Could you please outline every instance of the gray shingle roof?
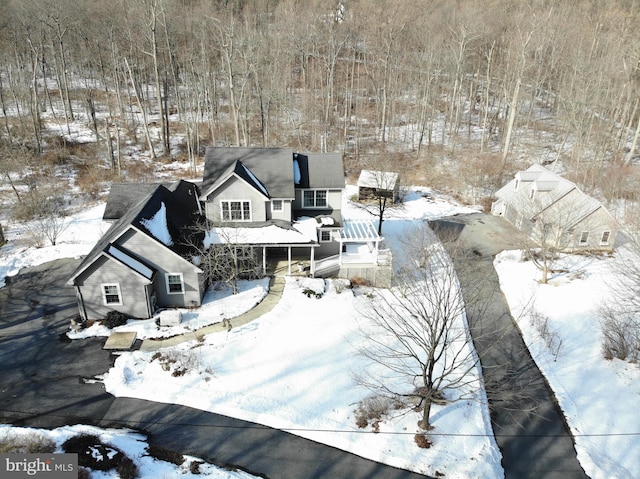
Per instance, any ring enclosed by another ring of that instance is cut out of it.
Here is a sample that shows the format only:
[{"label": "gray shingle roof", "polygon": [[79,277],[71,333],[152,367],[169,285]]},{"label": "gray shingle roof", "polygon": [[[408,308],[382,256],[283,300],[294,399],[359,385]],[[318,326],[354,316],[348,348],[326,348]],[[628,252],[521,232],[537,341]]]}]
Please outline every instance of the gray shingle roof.
[{"label": "gray shingle roof", "polygon": [[294,198],[293,165],[293,150],[289,148],[248,148],[226,147],[209,147],[206,151],[202,190],[204,196],[208,195],[219,179],[227,174],[231,167],[235,172],[236,162],[240,162],[255,176],[268,192],[271,198]]},{"label": "gray shingle roof", "polygon": [[[172,245],[166,247],[181,256],[188,252],[189,247],[186,243],[186,236],[199,234],[203,237],[203,233],[196,233],[194,227],[199,217],[197,185],[183,180],[179,180],[168,187],[158,184],[147,195],[143,196],[118,219],[113,223],[111,227],[100,239],[88,255],[83,260],[71,277],[70,283],[99,256],[123,233],[132,226],[155,239],[154,235],[145,226],[145,220],[151,219],[160,209],[163,202],[166,208],[167,228],[172,238]],[[196,236],[195,241],[200,241]],[[143,258],[137,258],[143,261]]]},{"label": "gray shingle roof", "polygon": [[301,181],[298,186],[302,188],[316,188],[341,189],[345,187],[345,182],[342,155],[339,153],[300,153],[293,156],[300,164]]},{"label": "gray shingle roof", "polygon": [[143,198],[147,196],[158,187],[161,183],[112,183],[103,215],[103,220],[116,220],[123,216],[129,209]]}]

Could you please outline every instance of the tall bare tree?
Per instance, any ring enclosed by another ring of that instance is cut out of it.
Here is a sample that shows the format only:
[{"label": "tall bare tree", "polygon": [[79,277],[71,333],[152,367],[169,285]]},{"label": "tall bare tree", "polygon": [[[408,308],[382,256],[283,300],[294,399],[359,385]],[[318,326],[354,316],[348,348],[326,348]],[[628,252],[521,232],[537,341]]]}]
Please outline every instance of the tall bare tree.
[{"label": "tall bare tree", "polygon": [[421,411],[421,418],[418,424],[421,429],[432,429],[431,414],[432,405],[472,398],[479,385],[478,356],[475,351],[466,323],[465,306],[456,271],[450,257],[431,232],[426,229],[417,229],[409,234],[414,242],[406,248],[407,263],[395,276],[396,285],[388,290],[374,290],[365,316],[370,323],[363,328],[367,341],[360,351],[366,357],[381,367],[375,373],[359,376],[362,382],[378,394],[386,396],[410,406],[416,402]]}]

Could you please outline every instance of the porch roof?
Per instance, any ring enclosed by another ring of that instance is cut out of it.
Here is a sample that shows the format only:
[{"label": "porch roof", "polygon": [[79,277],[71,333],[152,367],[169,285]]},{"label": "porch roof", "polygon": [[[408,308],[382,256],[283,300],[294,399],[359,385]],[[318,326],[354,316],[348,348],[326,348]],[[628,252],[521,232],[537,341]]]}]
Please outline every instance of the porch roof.
[{"label": "porch roof", "polygon": [[367,220],[344,220],[343,227],[340,231],[339,241],[342,243],[351,242],[379,242],[383,239],[378,234],[376,229],[371,221]]}]

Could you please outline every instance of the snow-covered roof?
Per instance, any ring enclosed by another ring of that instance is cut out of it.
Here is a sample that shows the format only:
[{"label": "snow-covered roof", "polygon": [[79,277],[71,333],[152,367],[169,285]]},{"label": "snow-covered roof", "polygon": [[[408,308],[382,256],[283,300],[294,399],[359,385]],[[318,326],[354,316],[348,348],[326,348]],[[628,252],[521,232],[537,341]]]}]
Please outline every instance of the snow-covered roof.
[{"label": "snow-covered roof", "polygon": [[311,217],[294,223],[289,227],[275,223],[259,227],[215,227],[208,231],[205,237],[204,246],[208,247],[213,244],[263,245],[280,245],[297,244],[312,245],[317,243],[317,221]]},{"label": "snow-covered roof", "polygon": [[167,246],[173,246],[173,241],[171,235],[168,229],[166,207],[164,202],[161,201],[160,208],[152,217],[147,219],[144,218],[139,221],[149,232],[153,237]]},{"label": "snow-covered roof", "polygon": [[153,269],[144,264],[121,249],[114,246],[115,245],[110,245],[106,251],[108,255],[116,259],[144,277],[150,279],[153,277],[154,271]]},{"label": "snow-covered roof", "polygon": [[399,178],[399,173],[373,170],[367,170],[363,169],[360,174],[357,184],[358,187],[375,188],[379,189],[392,190],[395,188]]}]

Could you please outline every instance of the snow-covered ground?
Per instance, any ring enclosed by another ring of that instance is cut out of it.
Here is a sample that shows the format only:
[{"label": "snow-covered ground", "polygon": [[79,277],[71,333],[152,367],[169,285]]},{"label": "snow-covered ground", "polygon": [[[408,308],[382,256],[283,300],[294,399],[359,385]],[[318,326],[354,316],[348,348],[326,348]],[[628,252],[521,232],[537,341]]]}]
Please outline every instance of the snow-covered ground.
[{"label": "snow-covered ground", "polygon": [[[64,452],[61,446],[67,440],[72,437],[84,434],[97,436],[102,444],[114,447],[121,451],[135,463],[139,471],[138,479],[155,479],[179,477],[183,479],[196,479],[204,476],[213,479],[251,479],[256,477],[243,472],[224,470],[207,463],[196,457],[184,455],[185,462],[179,466],[153,458],[147,452],[148,445],[145,436],[132,430],[114,429],[101,429],[96,427],[83,425],[66,426],[50,430],[5,426],[0,424],[0,442],[8,441],[13,444],[21,444],[21,437],[39,437],[48,439],[54,442],[56,447],[55,454]],[[92,471],[90,477],[94,479],[115,479],[119,477],[114,469],[110,471]],[[200,463],[198,467],[199,474],[195,474],[190,471],[190,465],[195,462]]]},{"label": "snow-covered ground", "polygon": [[[248,324],[161,352],[193,370],[176,378],[162,368],[162,357],[153,359],[153,353],[129,352],[121,354],[103,381],[112,394],[183,404],[273,426],[380,461],[433,475],[440,471],[447,477],[503,477],[499,451],[493,438],[486,405],[479,402],[460,402],[433,409],[432,449],[419,449],[414,443],[418,413],[384,416],[376,434],[370,424],[365,430],[357,428],[355,412],[359,402],[371,394],[356,383],[353,372],[368,365],[355,349],[363,340],[359,328],[368,299],[356,290],[343,289],[340,282],[289,278],[282,299],[271,312]],[[610,434],[640,432],[640,422],[629,403],[637,406],[640,389],[638,365],[602,360],[593,308],[603,291],[603,283],[609,260],[582,258],[583,264],[571,265],[586,274],[560,285],[542,287],[533,281],[537,276],[530,263],[521,263],[517,253],[504,253],[495,262],[515,317],[522,316],[520,323],[533,354],[559,398],[577,442],[578,458],[591,477],[640,477],[640,468],[637,451],[640,444],[638,435],[614,436]],[[60,257],[86,254],[105,229],[99,206],[73,221],[62,237],[60,246],[35,249],[16,246],[20,231],[11,225],[6,231],[10,244],[0,249],[0,278],[22,267]],[[390,211],[383,230],[387,245],[397,250],[403,238],[411,234],[411,228],[438,217],[474,211],[437,197],[423,198],[428,189],[413,188],[405,197],[405,208]],[[240,294],[231,298],[228,289],[208,293],[205,306],[187,316],[189,330],[248,310],[265,294],[265,282],[243,282]],[[535,309],[549,317],[549,324],[562,340],[557,361],[520,310],[535,289]],[[351,219],[371,216],[347,202],[355,188],[347,187],[342,215]],[[123,326],[136,329],[141,337],[154,337],[160,334],[152,321]],[[325,291],[320,300],[301,293],[306,287]],[[97,327],[87,334],[109,334]]]},{"label": "snow-covered ground", "polygon": [[[571,272],[552,278],[546,286],[539,283],[540,273],[531,262],[522,262],[520,251],[506,251],[497,256],[494,263],[511,310],[523,333],[526,344],[556,395],[574,436],[579,462],[592,479],[607,478],[630,479],[640,477],[640,416],[637,411],[640,404],[640,366],[615,359],[608,361],[603,359],[599,323],[595,313],[597,305],[606,297],[610,280],[612,259],[603,257],[568,256],[558,269],[566,268]],[[548,336],[555,336],[550,348],[536,326],[535,316],[547,318]],[[630,254],[624,250],[619,254]]]}]

